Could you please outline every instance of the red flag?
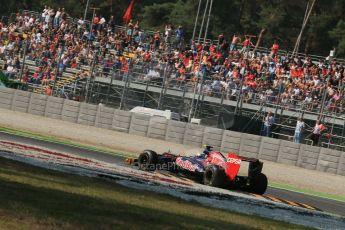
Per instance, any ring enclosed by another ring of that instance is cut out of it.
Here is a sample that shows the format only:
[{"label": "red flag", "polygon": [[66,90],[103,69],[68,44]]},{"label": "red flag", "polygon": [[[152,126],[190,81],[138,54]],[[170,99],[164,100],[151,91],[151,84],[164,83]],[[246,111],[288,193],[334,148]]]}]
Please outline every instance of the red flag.
[{"label": "red flag", "polygon": [[131,20],[133,8],[134,8],[134,2],[136,1],[132,0],[131,1],[123,17],[124,24],[125,22],[126,24],[129,23],[130,19]]}]

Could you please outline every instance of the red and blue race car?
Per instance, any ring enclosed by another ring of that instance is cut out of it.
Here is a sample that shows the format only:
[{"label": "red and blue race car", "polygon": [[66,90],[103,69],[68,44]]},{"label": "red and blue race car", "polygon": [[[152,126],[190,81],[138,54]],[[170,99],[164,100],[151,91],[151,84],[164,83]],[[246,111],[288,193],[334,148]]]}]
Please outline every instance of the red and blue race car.
[{"label": "red and blue race car", "polygon": [[[266,176],[262,173],[263,163],[259,159],[243,157],[233,153],[228,153],[224,155],[218,151],[213,151],[211,146],[207,146],[201,155],[195,156],[181,156],[166,152],[162,154],[158,154],[151,150],[146,150],[141,153],[137,159],[133,159],[128,162],[139,167],[139,169],[148,171],[163,170],[181,174],[185,176],[193,178],[206,185],[223,188],[237,189],[258,194],[264,194],[267,188],[268,181]],[[249,162],[248,175],[244,176],[238,175],[242,162]]]}]

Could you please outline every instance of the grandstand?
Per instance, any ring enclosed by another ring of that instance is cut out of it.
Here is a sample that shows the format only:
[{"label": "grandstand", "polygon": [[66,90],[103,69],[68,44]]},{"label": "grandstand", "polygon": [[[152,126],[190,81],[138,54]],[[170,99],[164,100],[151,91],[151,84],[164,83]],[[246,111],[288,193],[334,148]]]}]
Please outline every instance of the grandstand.
[{"label": "grandstand", "polygon": [[[66,24],[64,28],[53,28],[49,21],[45,23],[42,13],[24,11],[17,15],[13,14],[7,21],[13,22],[16,28],[12,28],[8,23],[1,26],[8,30],[1,33],[1,47],[5,49],[0,55],[4,72],[12,79],[24,83],[30,91],[98,104],[102,103],[109,106],[129,110],[136,106],[142,106],[161,109],[168,109],[178,113],[187,118],[190,115],[202,119],[203,124],[227,129],[260,134],[263,118],[269,110],[275,114],[275,127],[272,132],[275,137],[292,140],[297,117],[304,117],[308,127],[306,133],[310,133],[316,119],[321,119],[326,125],[331,136],[325,134],[321,142],[323,146],[342,150],[345,146],[344,115],[345,98],[342,81],[345,77],[344,65],[345,60],[328,58],[298,53],[292,57],[292,52],[279,50],[272,57],[270,48],[260,47],[250,49],[246,52],[240,52],[242,45],[237,43],[237,50],[229,52],[227,41],[213,40],[186,42],[181,46],[175,43],[174,35],[167,41],[164,34],[132,27],[133,25],[106,27],[101,30],[95,29],[94,36],[88,34],[89,22],[84,22],[84,27],[78,27],[78,20],[65,16],[61,21]],[[12,76],[7,67],[15,66],[14,59],[20,53],[20,64]],[[307,134],[304,138],[304,143],[311,143]],[[38,29],[48,24],[45,32]],[[125,36],[130,28],[132,36]],[[28,41],[28,47],[23,41]],[[26,20],[30,25],[25,25]]]}]

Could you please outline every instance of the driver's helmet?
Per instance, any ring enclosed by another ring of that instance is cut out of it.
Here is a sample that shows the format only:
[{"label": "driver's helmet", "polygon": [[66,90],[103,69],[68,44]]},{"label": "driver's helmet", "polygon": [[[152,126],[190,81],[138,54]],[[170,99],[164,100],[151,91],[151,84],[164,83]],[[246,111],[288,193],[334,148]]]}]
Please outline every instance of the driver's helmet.
[{"label": "driver's helmet", "polygon": [[213,147],[208,145],[203,146],[205,147],[202,153],[203,154],[198,155],[201,157],[202,157],[206,158],[210,152],[210,150],[211,152]]}]

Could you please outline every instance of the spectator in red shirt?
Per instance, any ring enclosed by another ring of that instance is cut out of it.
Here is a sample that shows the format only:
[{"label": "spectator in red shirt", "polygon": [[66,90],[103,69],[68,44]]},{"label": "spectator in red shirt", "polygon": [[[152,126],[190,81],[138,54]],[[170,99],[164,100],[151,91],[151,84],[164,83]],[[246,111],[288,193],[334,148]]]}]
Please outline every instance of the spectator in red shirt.
[{"label": "spectator in red shirt", "polygon": [[148,50],[143,54],[143,58],[145,62],[150,62],[151,60],[151,55],[149,51]]},{"label": "spectator in red shirt", "polygon": [[271,52],[270,56],[273,57],[276,55],[279,49],[279,45],[276,40],[275,40],[271,48]]},{"label": "spectator in red shirt", "polygon": [[240,52],[243,53],[248,53],[250,51],[250,47],[254,46],[254,45],[251,41],[251,36],[245,35],[245,39],[243,43],[243,47]]}]

